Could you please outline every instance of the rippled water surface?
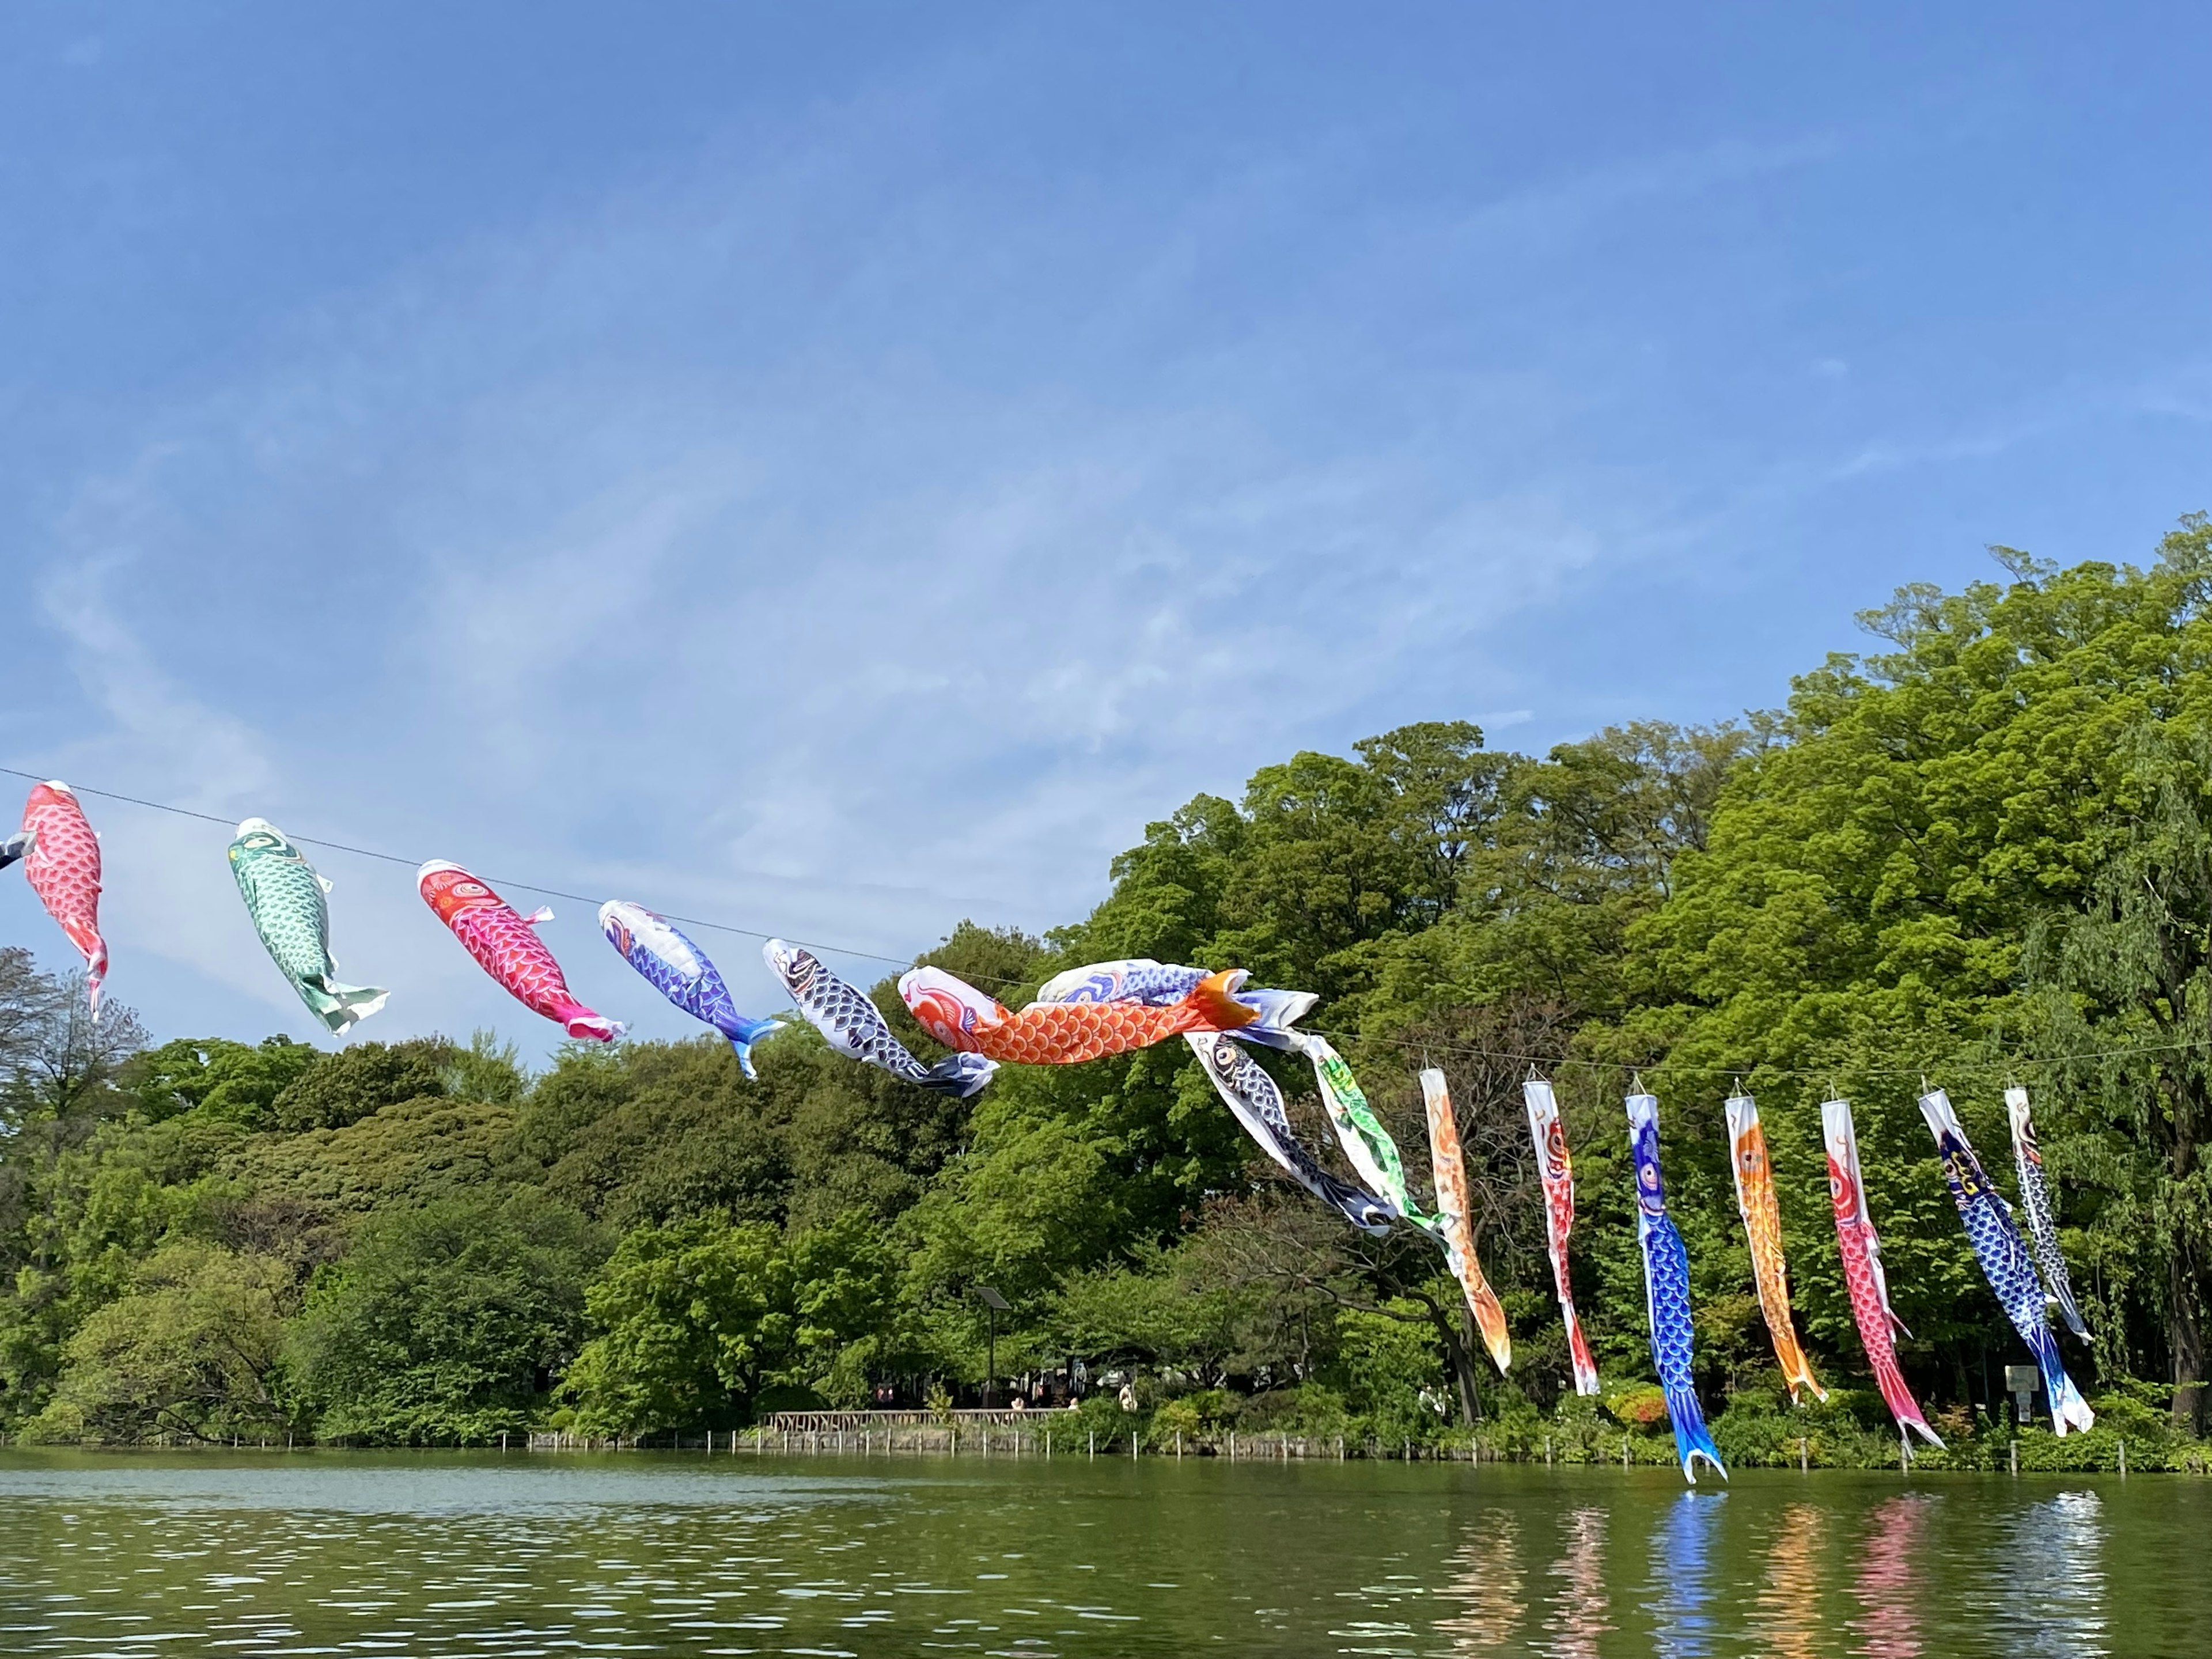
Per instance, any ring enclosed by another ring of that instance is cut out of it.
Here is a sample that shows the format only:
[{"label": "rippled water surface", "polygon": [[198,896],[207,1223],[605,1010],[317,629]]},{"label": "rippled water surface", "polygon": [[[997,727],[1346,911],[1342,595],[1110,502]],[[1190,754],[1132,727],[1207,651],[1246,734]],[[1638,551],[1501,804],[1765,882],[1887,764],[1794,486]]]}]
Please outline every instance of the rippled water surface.
[{"label": "rippled water surface", "polygon": [[2200,1655],[2212,1650],[2212,1484],[2180,1479],[1967,1478],[1745,1472],[1729,1489],[1689,1492],[1659,1472],[1423,1465],[848,1457],[796,1461],[662,1454],[496,1457],[215,1452],[158,1458],[0,1452],[0,1654],[475,1656],[602,1654],[1423,1655],[2100,1656]]}]

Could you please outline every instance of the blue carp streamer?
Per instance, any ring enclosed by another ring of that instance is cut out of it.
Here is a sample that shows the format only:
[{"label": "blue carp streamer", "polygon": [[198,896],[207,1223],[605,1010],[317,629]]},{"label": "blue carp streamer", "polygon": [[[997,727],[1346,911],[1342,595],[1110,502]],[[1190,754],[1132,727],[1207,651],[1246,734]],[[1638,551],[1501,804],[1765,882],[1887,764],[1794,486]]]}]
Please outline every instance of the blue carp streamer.
[{"label": "blue carp streamer", "polygon": [[750,1052],[752,1045],[781,1027],[781,1017],[756,1020],[741,1016],[715,964],[684,933],[655,912],[624,901],[608,901],[598,913],[603,933],[615,949],[676,1007],[714,1028],[731,1042],[742,1071],[748,1079],[757,1079]]},{"label": "blue carp streamer", "polygon": [[1656,1097],[1638,1092],[1626,1097],[1631,1151],[1635,1171],[1639,1236],[1644,1255],[1651,1354],[1666,1399],[1683,1472],[1691,1484],[1696,1484],[1695,1461],[1702,1457],[1725,1480],[1728,1474],[1706,1425],[1694,1387],[1692,1334],[1686,1247],[1667,1210],[1659,1155]]},{"label": "blue carp streamer", "polygon": [[2057,1334],[2049,1323],[2045,1292],[2029,1251],[2014,1223],[2009,1204],[1991,1185],[1944,1091],[1936,1088],[1920,1097],[1918,1104],[1936,1140],[1946,1181],[1980,1266],[1996,1296],[2041,1370],[2056,1435],[2091,1428],[2095,1418],[2063,1367]]}]

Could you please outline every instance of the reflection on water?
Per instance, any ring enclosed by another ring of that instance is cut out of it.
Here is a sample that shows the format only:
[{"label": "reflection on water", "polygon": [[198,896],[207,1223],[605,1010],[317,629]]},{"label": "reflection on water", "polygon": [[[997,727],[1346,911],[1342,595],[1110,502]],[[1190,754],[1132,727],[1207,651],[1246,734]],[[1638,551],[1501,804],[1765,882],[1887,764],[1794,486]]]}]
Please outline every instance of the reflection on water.
[{"label": "reflection on water", "polygon": [[1602,1576],[1607,1514],[1604,1510],[1587,1505],[1575,1509],[1566,1516],[1562,1550],[1549,1569],[1551,1576],[1561,1582],[1550,1596],[1550,1608],[1542,1626],[1549,1639],[1540,1650],[1553,1659],[1597,1659],[1599,1637],[1613,1628],[1606,1618],[1607,1603]]},{"label": "reflection on water", "polygon": [[586,1655],[998,1655],[1108,1659],[1150,1655],[1702,1655],[1944,1659],[2044,1653],[2131,1658],[2202,1653],[2212,1615],[2203,1541],[2212,1534],[2212,1483],[1742,1472],[1729,1491],[1686,1493],[1656,1472],[1395,1464],[826,1458],[298,1456],[118,1457],[0,1451],[0,1653],[88,1659],[310,1654],[410,1659]]},{"label": "reflection on water", "polygon": [[1453,1577],[1436,1592],[1439,1597],[1463,1603],[1463,1613],[1436,1621],[1436,1629],[1455,1638],[1450,1650],[1456,1653],[1499,1653],[1519,1650],[1517,1635],[1526,1613],[1518,1534],[1519,1518],[1509,1510],[1488,1511],[1449,1563]]},{"label": "reflection on water", "polygon": [[1653,1619],[1657,1653],[1687,1659],[1715,1652],[1708,1604],[1711,1598],[1708,1559],[1713,1531],[1728,1497],[1725,1492],[1682,1492],[1674,1498],[1654,1535],[1651,1564],[1654,1592],[1643,1604]]},{"label": "reflection on water", "polygon": [[1765,1582],[1759,1592],[1751,1621],[1777,1659],[1823,1659],[1831,1648],[1820,1608],[1824,1520],[1821,1510],[1809,1503],[1794,1503],[1784,1509],[1774,1526],[1766,1562]]},{"label": "reflection on water", "polygon": [[1863,1611],[1850,1624],[1862,1640],[1853,1650],[1871,1659],[1917,1659],[1923,1650],[1916,1620],[1922,1597],[1915,1581],[1924,1515],[1934,1500],[1917,1495],[1900,1495],[1879,1504],[1871,1515],[1852,1590]]},{"label": "reflection on water", "polygon": [[2014,1540],[2006,1562],[2004,1620],[2018,1633],[2016,1652],[2068,1656],[2068,1659],[2090,1659],[2109,1652],[2101,1555],[2100,1498],[2094,1491],[2068,1491],[2023,1511],[2014,1530]]}]

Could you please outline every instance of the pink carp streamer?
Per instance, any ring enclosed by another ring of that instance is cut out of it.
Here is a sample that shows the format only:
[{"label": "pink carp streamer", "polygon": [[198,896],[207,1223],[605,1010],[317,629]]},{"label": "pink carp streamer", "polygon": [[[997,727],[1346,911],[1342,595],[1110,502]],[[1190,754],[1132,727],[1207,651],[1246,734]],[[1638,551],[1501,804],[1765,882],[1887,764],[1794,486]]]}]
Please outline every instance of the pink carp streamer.
[{"label": "pink carp streamer", "polygon": [[1909,1429],[1939,1448],[1944,1443],[1929,1425],[1903,1377],[1894,1351],[1894,1334],[1911,1334],[1891,1310],[1881,1259],[1879,1240],[1867,1209],[1854,1123],[1848,1102],[1838,1099],[1824,1103],[1821,1109],[1834,1223],[1845,1281],[1857,1329],[1878,1389],[1904,1435]]},{"label": "pink carp streamer", "polygon": [[1732,1146],[1732,1170],[1740,1212],[1747,1235],[1759,1303],[1793,1403],[1800,1403],[1802,1392],[1808,1389],[1825,1402],[1828,1395],[1814,1376],[1794,1329],[1778,1199],[1769,1156],[1755,1103],[1748,1095],[1729,1097],[1724,1107]]},{"label": "pink carp streamer", "polygon": [[1571,1286],[1569,1243],[1574,1218],[1574,1193],[1571,1163],[1553,1091],[1548,1081],[1532,1078],[1523,1084],[1524,1103],[1545,1197],[1547,1248],[1567,1338],[1576,1391],[1582,1395],[1597,1395],[1601,1384],[1596,1366],[1579,1322]]},{"label": "pink carp streamer", "polygon": [[425,901],[492,978],[531,1010],[561,1024],[571,1038],[611,1042],[622,1035],[625,1027],[585,1007],[570,992],[559,963],[533,930],[538,923],[553,919],[550,909],[541,908],[526,918],[508,906],[489,886],[455,863],[431,860],[418,870],[418,888]]},{"label": "pink carp streamer", "polygon": [[1462,1151],[1444,1073],[1431,1067],[1419,1074],[1426,1109],[1439,1229],[1452,1273],[1463,1289],[1476,1326],[1495,1364],[1502,1374],[1510,1367],[1511,1342],[1502,1304],[1484,1275],[1475,1252]]},{"label": "pink carp streamer", "polygon": [[98,923],[102,872],[100,843],[69,786],[56,780],[37,783],[29,793],[21,821],[21,836],[10,842],[20,848],[26,877],[46,909],[87,961],[86,978],[90,1011],[96,1020],[109,955]]}]

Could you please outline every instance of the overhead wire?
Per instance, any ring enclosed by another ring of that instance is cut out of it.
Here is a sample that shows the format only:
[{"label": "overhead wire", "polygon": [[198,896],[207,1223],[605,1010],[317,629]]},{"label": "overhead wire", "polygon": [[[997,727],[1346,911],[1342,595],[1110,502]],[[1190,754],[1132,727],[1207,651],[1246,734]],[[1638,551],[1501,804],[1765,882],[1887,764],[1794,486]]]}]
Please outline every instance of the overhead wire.
[{"label": "overhead wire", "polygon": [[[1392,1032],[1363,1033],[1307,1027],[1328,1040],[1362,1044],[1380,1042],[1406,1049],[1523,1064],[1552,1070],[1680,1073],[1730,1075],[1749,1071],[1771,1076],[1833,1078],[1839,1070],[1864,1077],[1915,1076],[1925,1072],[1923,1066],[1793,1067],[1771,1065],[1714,1064],[1656,1059],[1633,1061],[1530,1054],[1439,1042],[1432,1037],[1408,1038]],[[1985,1060],[1953,1059],[1946,1063],[1956,1069],[1995,1069],[2004,1066],[2049,1070],[2098,1060],[2212,1047],[2212,1036],[2167,1043],[2136,1045],[2046,1056],[2008,1054]],[[231,829],[234,823],[224,817],[121,792],[71,784],[74,792]],[[423,861],[323,836],[292,836],[295,842],[413,869]],[[793,938],[787,941],[810,950],[905,968],[915,960],[842,945]],[[501,888],[588,905],[598,902],[587,896],[546,884],[486,874],[483,879]],[[736,924],[665,912],[667,920],[705,930],[765,941],[781,935]],[[38,782],[52,775],[1,765],[0,773]],[[1001,988],[1022,982],[1002,975],[975,975],[970,977]]]},{"label": "overhead wire", "polygon": [[[70,784],[71,791],[234,830],[234,820],[180,805],[88,786]],[[293,835],[294,842],[414,869],[424,861],[328,838]],[[596,907],[599,902],[585,895],[544,884],[486,873],[482,878],[494,886]],[[810,950],[904,967],[912,965],[912,960],[845,945],[790,938],[787,941]],[[787,936],[702,918],[664,912],[669,921],[714,932],[763,940]],[[0,765],[0,773],[39,782],[52,775]]]}]

